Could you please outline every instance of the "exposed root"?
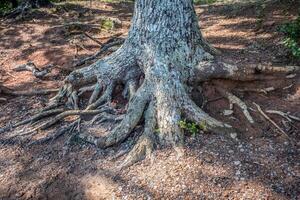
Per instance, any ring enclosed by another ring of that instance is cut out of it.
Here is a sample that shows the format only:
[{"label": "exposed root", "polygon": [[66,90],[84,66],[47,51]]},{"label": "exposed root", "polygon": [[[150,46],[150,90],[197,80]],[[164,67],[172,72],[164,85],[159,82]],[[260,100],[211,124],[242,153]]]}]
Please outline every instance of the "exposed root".
[{"label": "exposed root", "polygon": [[248,88],[242,89],[238,89],[238,91],[245,92],[254,92],[268,94],[270,92],[275,90],[275,88],[273,87],[269,87],[261,89],[257,88],[259,89],[253,88]]},{"label": "exposed root", "polygon": [[0,86],[0,95],[1,93],[3,94],[15,96],[29,96],[42,95],[46,95],[57,92],[60,90],[58,89],[41,89],[25,91],[13,91],[13,90],[3,86]]},{"label": "exposed root", "polygon": [[212,61],[206,61],[200,62],[198,66],[196,66],[194,80],[191,81],[201,82],[213,79],[227,79],[239,81],[243,81],[266,80],[273,80],[277,78],[276,75],[288,74],[300,71],[300,66],[273,67],[269,66],[264,66],[258,65],[260,66],[250,67],[238,66],[225,63],[216,60]]},{"label": "exposed root", "polygon": [[79,91],[78,96],[80,96],[87,92],[93,92],[95,90],[96,86],[96,84],[94,85],[88,86],[80,88],[78,91],[78,93]]},{"label": "exposed root", "polygon": [[45,144],[49,142],[53,142],[54,141],[63,135],[67,132],[71,130],[71,129],[79,122],[75,121],[70,124],[60,129],[52,135],[52,134],[43,138],[36,140],[28,144],[28,146],[36,145],[40,145]]},{"label": "exposed root", "polygon": [[30,118],[15,124],[14,126],[13,124],[13,128],[15,128],[19,126],[24,125],[28,123],[33,123],[39,120],[52,115],[58,114],[64,112],[64,109],[55,109],[53,110],[45,111],[35,115],[34,116]]},{"label": "exposed root", "polygon": [[113,114],[107,113],[103,113],[105,112],[101,113],[97,115],[92,119],[90,123],[91,125],[97,122],[99,124],[106,121],[115,122],[117,122],[123,120],[124,116],[123,115],[117,116]]},{"label": "exposed root", "polygon": [[99,96],[102,89],[102,87],[100,83],[99,82],[95,85],[94,90],[89,100],[88,105],[90,105],[95,102],[98,97]]},{"label": "exposed root", "polygon": [[82,133],[78,134],[80,138],[101,148],[106,148],[123,141],[125,140],[136,126],[140,120],[143,114],[144,110],[145,107],[148,101],[149,95],[147,88],[149,88],[145,85],[144,85],[139,88],[139,89],[135,95],[129,103],[128,109],[123,119],[117,127],[112,130],[112,132],[105,136],[101,137],[96,137]]},{"label": "exposed root", "polygon": [[156,125],[157,124],[156,119],[156,109],[154,105],[154,104],[153,100],[149,105],[147,110],[145,113],[145,126],[144,131],[142,135],[139,139],[137,143],[134,147],[126,157],[122,164],[118,167],[121,168],[128,167],[150,155],[154,149],[154,144],[155,138],[154,134]]},{"label": "exposed root", "polygon": [[184,111],[183,109],[186,118],[192,121],[202,124],[203,125],[201,125],[205,132],[206,131],[211,131],[215,133],[221,134],[228,133],[236,133],[236,131],[233,127],[229,125],[219,121],[213,118],[206,113],[195,104],[192,100],[188,98],[185,102],[184,105]]},{"label": "exposed root", "polygon": [[7,102],[7,99],[5,98],[0,98],[0,102]]},{"label": "exposed root", "polygon": [[[125,40],[122,38],[114,38],[103,44],[99,51],[93,55],[77,62],[74,66],[74,67],[78,67],[87,63],[87,62],[91,61],[104,54],[111,48],[115,46],[118,46],[123,44]],[[99,26],[98,24],[97,26]]]},{"label": "exposed root", "polygon": [[288,113],[282,112],[283,111],[272,110],[268,110],[265,112],[272,114],[280,115],[281,116],[286,119],[290,122],[294,120],[300,122],[300,118],[295,116]]},{"label": "exposed root", "polygon": [[66,84],[62,87],[61,87],[57,94],[57,95],[50,99],[50,103],[51,105],[55,105],[59,103],[60,103],[60,102],[66,95],[67,97],[71,96],[72,92],[73,92],[73,88],[71,84]]},{"label": "exposed root", "polygon": [[42,70],[37,67],[36,66],[33,62],[28,62],[28,63],[15,67],[17,68],[12,69],[17,72],[25,71],[29,71],[32,72],[33,75],[37,78],[42,78],[48,74],[49,74],[50,71],[53,66],[52,64],[46,65]]},{"label": "exposed root", "polygon": [[288,135],[285,131],[281,129],[279,125],[278,125],[266,114],[265,113],[261,108],[259,105],[254,102],[253,103],[257,108],[257,109],[261,114],[261,115],[274,125],[279,131],[281,133],[288,139],[290,139]]},{"label": "exposed root", "polygon": [[254,123],[254,121],[251,115],[248,110],[248,106],[239,98],[231,93],[219,87],[216,89],[224,96],[229,100],[230,104],[230,110],[233,110],[233,104],[235,104],[240,107],[243,113],[249,122],[252,124]]},{"label": "exposed root", "polygon": [[133,97],[137,90],[138,86],[138,80],[130,79],[132,80],[127,81],[126,86],[125,84],[125,88],[122,94],[124,98],[128,99],[129,100]]},{"label": "exposed root", "polygon": [[83,32],[84,35],[96,43],[101,46],[103,46],[103,44],[98,40],[91,36],[86,32]]},{"label": "exposed root", "polygon": [[90,110],[95,109],[101,105],[108,102],[111,102],[112,96],[113,91],[115,87],[115,82],[110,83],[108,86],[101,97],[98,100],[93,103],[90,102],[93,102],[95,98],[96,100],[96,94],[98,97],[97,93],[100,92],[100,85],[98,88],[96,85],[93,95],[92,94],[91,98],[89,102],[89,106],[85,109],[87,110]]},{"label": "exposed root", "polygon": [[70,111],[66,111],[56,116],[49,121],[41,125],[34,130],[44,130],[55,124],[65,118],[65,117],[77,115],[76,116],[90,115],[94,115],[98,114],[102,112],[102,110],[68,110]]}]

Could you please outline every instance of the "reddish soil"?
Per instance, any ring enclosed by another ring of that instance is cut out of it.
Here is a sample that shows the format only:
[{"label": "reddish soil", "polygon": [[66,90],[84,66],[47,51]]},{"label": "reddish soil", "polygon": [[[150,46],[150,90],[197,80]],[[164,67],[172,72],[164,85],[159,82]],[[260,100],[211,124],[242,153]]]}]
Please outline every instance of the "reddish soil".
[{"label": "reddish soil", "polygon": [[[204,133],[199,133],[194,137],[187,135],[185,156],[177,160],[174,150],[168,148],[156,150],[152,159],[146,159],[126,169],[119,171],[115,168],[124,158],[112,159],[112,157],[134,142],[136,137],[131,138],[126,142],[118,147],[102,150],[78,140],[67,142],[71,134],[66,134],[54,141],[43,145],[26,145],[31,142],[56,132],[64,123],[58,124],[50,130],[40,132],[32,137],[18,137],[11,139],[11,136],[27,131],[30,126],[0,134],[0,199],[300,199],[300,159],[299,155],[300,139],[299,134],[300,122],[288,122],[279,116],[268,114],[288,135],[289,140],[258,112],[253,102],[259,104],[263,110],[273,109],[288,112],[300,118],[300,80],[299,75],[290,79],[285,78],[264,82],[259,81],[247,83],[217,80],[204,84],[205,98],[212,101],[220,96],[214,87],[221,86],[231,91],[246,102],[255,121],[254,125],[249,124],[239,108],[235,106],[233,115],[225,116],[221,113],[230,107],[226,98],[209,102],[204,109],[213,116],[235,126],[241,133],[236,137]],[[122,21],[122,26],[110,31],[87,29],[88,33],[103,43],[118,32],[126,37],[134,5],[130,3],[103,3],[93,2],[92,8],[89,3],[67,4],[63,7],[37,10],[22,20],[0,21],[0,83],[14,90],[28,90],[34,88],[57,88],[68,73],[73,70],[72,63],[79,58],[83,58],[96,52],[99,47],[95,42],[85,37],[72,34],[62,24],[78,20],[92,24],[99,23],[99,16],[118,18]],[[201,22],[201,27],[205,38],[222,52],[220,59],[240,66],[263,65],[280,66],[295,65],[297,61],[290,59],[281,43],[282,37],[277,31],[279,25],[296,17],[298,5],[268,4],[262,11],[263,15],[258,12],[259,7],[255,4],[236,4],[216,4],[195,7]],[[51,95],[27,97],[0,96],[7,98],[8,102],[0,102],[0,127],[25,119],[45,106]],[[55,65],[50,75],[41,80],[36,78],[29,72],[14,72],[13,67],[31,61],[40,67],[50,63]],[[251,92],[241,92],[237,89],[273,87],[277,89],[267,94]],[[92,131],[104,133],[111,128],[111,123],[96,125]],[[194,93],[195,100],[201,102],[201,95]],[[77,54],[75,44],[79,45]],[[117,104],[120,99],[116,97]]]}]

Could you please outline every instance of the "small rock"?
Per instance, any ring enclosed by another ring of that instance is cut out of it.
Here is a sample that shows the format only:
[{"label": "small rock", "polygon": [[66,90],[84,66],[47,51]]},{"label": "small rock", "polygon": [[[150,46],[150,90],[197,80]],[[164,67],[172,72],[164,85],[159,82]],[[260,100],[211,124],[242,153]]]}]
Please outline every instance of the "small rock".
[{"label": "small rock", "polygon": [[234,161],[234,165],[240,165],[242,163],[239,161]]},{"label": "small rock", "polygon": [[231,138],[236,139],[237,137],[237,133],[231,133],[230,136]]},{"label": "small rock", "polygon": [[224,110],[223,113],[224,116],[228,116],[233,114],[233,110]]}]

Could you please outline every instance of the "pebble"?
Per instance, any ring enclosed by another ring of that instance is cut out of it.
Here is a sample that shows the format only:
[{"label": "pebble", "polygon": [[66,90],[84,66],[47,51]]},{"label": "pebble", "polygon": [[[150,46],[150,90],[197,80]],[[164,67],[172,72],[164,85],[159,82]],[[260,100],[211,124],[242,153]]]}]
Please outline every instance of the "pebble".
[{"label": "pebble", "polygon": [[242,163],[239,161],[234,161],[234,165],[240,165]]},{"label": "pebble", "polygon": [[237,133],[231,133],[230,136],[231,138],[236,139],[237,137]]}]

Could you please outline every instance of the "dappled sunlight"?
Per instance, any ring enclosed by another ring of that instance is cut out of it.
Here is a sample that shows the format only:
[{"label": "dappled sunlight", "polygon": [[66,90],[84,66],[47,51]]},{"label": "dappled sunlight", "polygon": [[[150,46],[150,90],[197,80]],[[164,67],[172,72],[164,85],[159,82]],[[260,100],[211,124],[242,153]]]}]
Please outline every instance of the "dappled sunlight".
[{"label": "dappled sunlight", "polygon": [[[185,129],[184,154],[179,157],[175,150],[167,145],[158,145],[150,156],[126,168],[118,168],[143,134],[148,108],[140,112],[140,118],[128,137],[102,149],[95,145],[101,145],[101,138],[109,135],[124,117],[116,120],[116,116],[124,116],[128,108],[126,96],[135,95],[135,86],[146,82],[144,73],[133,85],[118,80],[107,103],[97,109],[110,107],[107,112],[110,118],[99,116],[99,121],[92,121],[94,115],[83,116],[73,115],[61,119],[52,127],[46,130],[38,129],[31,134],[27,132],[58,115],[51,115],[43,119],[12,129],[12,125],[40,113],[49,103],[49,99],[56,94],[29,96],[0,95],[6,101],[0,101],[0,199],[72,199],[76,200],[121,199],[291,199],[299,197],[299,136],[300,124],[278,115],[267,113],[270,118],[290,137],[288,138],[281,132],[256,109],[254,103],[260,105],[263,111],[276,110],[299,117],[300,109],[300,77],[293,73],[267,81],[236,81],[219,79],[205,82],[199,87],[191,88],[191,98],[201,109],[212,117],[236,128],[240,132],[215,134],[207,131],[207,123],[199,124],[200,129],[192,134]],[[134,3],[130,1],[109,1],[105,2],[97,1],[71,1],[56,3],[57,7],[36,9],[21,20],[1,21],[0,30],[0,84],[15,91],[30,91],[36,89],[55,89],[62,86],[66,77],[74,70],[85,67],[116,50],[116,47],[79,67],[75,63],[96,53],[110,38],[126,38],[130,27]],[[201,29],[205,39],[222,53],[215,58],[222,62],[233,64],[239,69],[244,67],[263,66],[282,67],[292,65],[299,65],[299,61],[292,60],[282,44],[282,34],[277,31],[280,25],[294,18],[297,9],[286,7],[281,3],[275,4],[270,1],[264,9],[256,2],[237,1],[233,3],[228,1],[195,6]],[[241,109],[235,103],[232,109],[228,100],[216,88],[220,86],[244,101],[255,123],[249,123]],[[54,65],[49,74],[41,78],[35,77],[31,71],[15,72],[15,67],[33,61],[40,70],[50,63]],[[78,101],[80,109],[86,106],[89,97],[94,94],[99,95],[109,90],[108,85],[98,86],[100,91],[87,90]],[[99,140],[94,143],[85,141],[77,135],[82,132]],[[150,106],[153,96],[149,95],[142,103],[145,108]],[[159,127],[153,125],[154,136],[156,142],[161,131]],[[167,103],[173,103],[172,97],[158,107],[157,112],[166,108]],[[108,73],[104,74],[107,82],[114,81],[106,74],[115,72],[115,68],[108,68]],[[58,107],[62,112],[68,109],[78,109],[68,105],[64,107]],[[79,120],[69,129],[64,129],[75,120]],[[2,127],[9,127],[9,131],[1,132]],[[263,89],[271,87],[275,89],[267,92]],[[182,119],[186,120],[183,112],[179,112]],[[133,66],[140,67],[140,60]],[[174,89],[168,89],[167,93],[172,93]],[[266,15],[259,15],[262,9]],[[102,27],[106,21],[109,27]],[[132,59],[126,54],[126,61]],[[77,85],[71,95],[77,92]],[[121,70],[122,78],[127,77]],[[138,109],[133,104],[131,110]],[[129,98],[131,102],[138,98]],[[62,100],[69,98],[69,93]],[[122,92],[128,86],[128,91]],[[166,112],[168,118],[171,112]]]},{"label": "dappled sunlight", "polygon": [[83,185],[84,189],[84,194],[86,198],[90,200],[107,199],[116,199],[116,196],[115,191],[119,190],[119,184],[114,181],[111,177],[107,177],[105,174],[97,173],[98,174],[93,174],[87,175],[81,178],[81,184]]}]

